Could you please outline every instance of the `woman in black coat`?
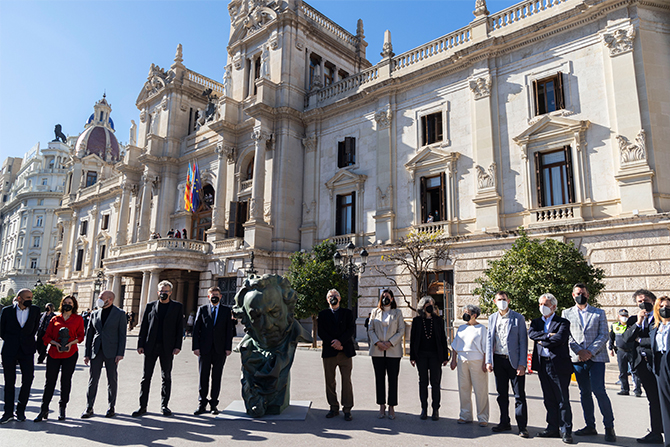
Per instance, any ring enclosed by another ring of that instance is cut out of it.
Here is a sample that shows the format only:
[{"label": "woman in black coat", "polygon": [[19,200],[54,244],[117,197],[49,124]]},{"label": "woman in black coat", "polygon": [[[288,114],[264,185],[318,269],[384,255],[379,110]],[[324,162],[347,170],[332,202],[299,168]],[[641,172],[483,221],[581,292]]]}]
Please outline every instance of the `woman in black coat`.
[{"label": "woman in black coat", "polygon": [[658,380],[658,387],[660,402],[662,421],[665,434],[665,446],[670,446],[670,297],[666,296],[661,296],[656,301],[654,305],[654,327],[650,332],[650,337],[652,350],[653,368]]},{"label": "woman in black coat", "polygon": [[422,409],[420,417],[423,420],[427,419],[428,397],[428,382],[432,388],[432,420],[439,420],[439,411],[441,396],[441,390],[440,386],[442,372],[441,367],[447,365],[449,358],[449,352],[443,319],[439,315],[434,301],[430,296],[425,296],[419,302],[417,307],[418,315],[412,320],[410,347],[410,361],[412,365],[417,367],[419,378],[419,395]]}]

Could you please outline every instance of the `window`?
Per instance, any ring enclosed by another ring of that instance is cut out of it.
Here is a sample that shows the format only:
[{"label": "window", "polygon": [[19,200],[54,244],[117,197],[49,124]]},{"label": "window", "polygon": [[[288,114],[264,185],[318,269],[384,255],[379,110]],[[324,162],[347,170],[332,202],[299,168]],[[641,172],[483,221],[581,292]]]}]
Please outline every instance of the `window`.
[{"label": "window", "polygon": [[574,203],[574,196],[570,146],[567,146],[560,150],[545,153],[535,152],[536,178],[539,207],[563,205],[569,203]]},{"label": "window", "polygon": [[442,112],[439,112],[421,117],[422,135],[422,146],[424,146],[438,142],[443,141],[443,127]]},{"label": "window", "polygon": [[252,158],[248,164],[247,163],[246,172],[246,180],[252,180],[253,178],[254,156]]},{"label": "window", "polygon": [[555,76],[539,80],[533,81],[533,85],[535,102],[535,116],[540,115],[565,108],[563,86],[562,77],[562,73],[558,72]]},{"label": "window", "polygon": [[55,276],[58,272],[58,269],[60,260],[60,256],[61,254],[59,251],[57,254],[56,252],[56,256],[54,264],[54,274]]},{"label": "window", "polygon": [[37,216],[35,226],[38,227],[42,227],[43,225],[43,216]]},{"label": "window", "polygon": [[351,192],[350,194],[340,195],[336,195],[336,235],[343,235],[355,233],[355,192]]},{"label": "window", "polygon": [[27,218],[24,214],[24,216],[22,216],[21,222],[21,226],[24,227],[25,227],[25,226],[27,222]]},{"label": "window", "polygon": [[259,79],[261,74],[261,58],[259,55],[254,61],[254,79],[253,94],[256,95],[257,93],[257,87],[255,83],[255,80]]},{"label": "window", "polygon": [[346,137],[344,141],[338,142],[338,168],[341,168],[349,166],[354,165],[356,161],[355,158],[355,138],[351,137]]},{"label": "window", "polygon": [[8,199],[8,195],[6,194],[4,195],[3,196],[3,202],[6,202]]},{"label": "window", "polygon": [[42,178],[42,185],[44,186],[48,185],[48,179],[46,178]]},{"label": "window", "polygon": [[339,80],[345,79],[345,78],[349,77],[349,73],[343,70],[339,70],[338,75],[339,76]]},{"label": "window", "polygon": [[78,249],[77,252],[75,271],[81,271],[83,262],[84,250],[82,249]]},{"label": "window", "polygon": [[320,74],[319,68],[321,63],[321,58],[313,53],[310,57],[309,76],[309,90],[316,86],[321,86],[321,80],[318,78]]},{"label": "window", "polygon": [[85,236],[87,233],[88,220],[82,220],[80,226],[80,235]]},{"label": "window", "polygon": [[97,180],[97,172],[93,171],[88,171],[86,177],[86,183],[85,187],[87,187],[91,186],[95,184]]},{"label": "window", "polygon": [[38,202],[38,206],[43,206],[44,204],[44,199],[39,199]]},{"label": "window", "polygon": [[446,181],[445,172],[438,175],[430,177],[421,177],[420,181],[421,193],[421,223],[444,221],[446,214],[445,185]]},{"label": "window", "polygon": [[244,229],[243,224],[249,219],[249,209],[247,201],[238,202],[236,201],[231,201],[230,204],[229,220],[228,225],[228,237],[233,238],[244,237]]},{"label": "window", "polygon": [[41,241],[41,237],[39,236],[34,236],[33,238],[33,242],[32,247],[35,248],[39,248],[40,246]]},{"label": "window", "polygon": [[98,268],[103,268],[103,261],[105,257],[106,251],[106,245],[101,245],[100,248],[100,259]]},{"label": "window", "polygon": [[37,258],[30,258],[30,268],[32,269],[36,269],[38,265],[38,261]]},{"label": "window", "polygon": [[18,247],[16,248],[23,248],[24,243],[24,239],[22,235],[20,238],[19,236],[18,243]]},{"label": "window", "polygon": [[328,62],[327,61],[324,65],[324,86],[328,86],[332,84],[333,84],[335,76],[335,69],[334,65]]},{"label": "window", "polygon": [[103,215],[102,216],[101,229],[103,230],[107,230],[109,227],[109,219],[110,215],[109,214],[105,214]]}]

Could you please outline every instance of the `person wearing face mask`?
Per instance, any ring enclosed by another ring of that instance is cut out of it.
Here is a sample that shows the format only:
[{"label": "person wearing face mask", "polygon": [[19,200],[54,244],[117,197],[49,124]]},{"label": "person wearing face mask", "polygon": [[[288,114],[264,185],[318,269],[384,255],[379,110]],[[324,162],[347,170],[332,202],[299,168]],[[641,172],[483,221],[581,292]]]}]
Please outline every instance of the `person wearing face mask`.
[{"label": "person wearing face mask", "polygon": [[94,406],[103,365],[106,371],[108,386],[108,407],[105,417],[110,418],[114,417],[118,385],[118,363],[123,359],[126,345],[126,317],[123,311],[114,305],[115,294],[111,291],[102,291],[97,300],[97,309],[91,313],[85,339],[85,350],[84,363],[90,366],[90,372],[87,393],[87,406],[81,418],[86,419],[94,416]]},{"label": "person wearing face mask", "polygon": [[[192,331],[192,351],[198,357],[199,377],[199,405],[193,415],[199,415],[210,412],[215,415],[219,413],[218,406],[222,377],[225,361],[232,351],[232,342],[235,330],[230,307],[221,305],[221,290],[217,287],[211,287],[208,291],[209,304],[205,304],[198,309]],[[208,395],[210,388],[210,374],[211,376],[211,393],[208,400]],[[207,409],[208,402],[210,406],[209,411]]]},{"label": "person wearing face mask", "polygon": [[616,436],[614,428],[614,416],[611,403],[605,388],[605,363],[609,363],[609,356],[607,351],[608,325],[605,311],[588,304],[589,293],[585,284],[579,283],[574,285],[572,295],[576,305],[562,311],[562,317],[570,321],[570,329],[569,346],[575,375],[580,391],[580,395],[584,418],[586,426],[573,433],[578,436],[588,436],[597,435],[595,424],[595,411],[593,398],[595,394],[603,420],[606,442],[616,442]]},{"label": "person wearing face mask", "polygon": [[670,355],[668,354],[670,351],[670,297],[666,296],[661,296],[656,300],[653,310],[655,321],[654,327],[650,332],[651,348],[653,371],[658,379],[658,383],[660,406],[662,419],[662,423],[665,435],[665,447],[670,446]]},{"label": "person wearing face mask", "polygon": [[488,381],[486,364],[485,363],[487,331],[485,326],[477,322],[477,318],[481,313],[480,307],[470,304],[465,306],[463,317],[464,324],[459,327],[451,345],[453,353],[450,366],[452,370],[458,368],[458,383],[460,403],[460,413],[457,422],[461,424],[472,422],[473,418],[472,411],[472,394],[473,388],[477,407],[477,419],[480,427],[488,426],[489,414]]},{"label": "person wearing face mask", "polygon": [[[2,308],[0,315],[0,337],[4,341],[1,352],[4,381],[4,413],[0,420],[0,424],[8,423],[14,419],[16,370],[18,365],[21,372],[21,386],[16,407],[16,420],[25,421],[25,411],[30,395],[30,391],[34,377],[34,355],[36,351],[36,343],[35,336],[38,330],[40,314],[39,307],[32,304],[33,293],[28,289],[21,289],[18,293],[13,304]],[[43,343],[41,339],[37,342]]]},{"label": "person wearing face mask", "polygon": [[46,369],[46,378],[42,400],[41,410],[34,422],[41,422],[48,419],[49,406],[53,396],[59,373],[61,374],[61,383],[58,421],[66,420],[66,407],[69,399],[72,383],[72,377],[75,370],[78,357],[78,344],[84,341],[85,333],[83,318],[78,313],[78,304],[75,296],[65,296],[61,301],[59,310],[60,315],[53,317],[43,338],[44,343],[50,346],[48,354]]},{"label": "person wearing face mask", "polygon": [[519,436],[523,438],[529,438],[527,427],[528,415],[525,388],[525,376],[527,365],[527,349],[528,341],[527,330],[524,317],[509,308],[509,295],[503,291],[498,291],[495,296],[495,303],[499,311],[492,314],[489,318],[487,337],[486,364],[488,371],[494,373],[498,396],[497,401],[500,408],[500,423],[492,428],[492,432],[502,432],[511,430],[509,411],[509,385],[511,384],[515,398],[515,417],[519,431]]},{"label": "person wearing face mask", "polygon": [[447,343],[444,324],[444,320],[439,316],[434,300],[429,296],[424,296],[419,302],[417,308],[418,316],[414,317],[411,328],[410,353],[410,363],[417,368],[419,376],[419,395],[422,409],[420,419],[427,420],[428,398],[428,384],[430,383],[432,391],[432,414],[431,419],[435,421],[439,420],[439,410],[441,402],[441,387],[442,367],[448,364],[450,354]]},{"label": "person wearing face mask", "polygon": [[632,353],[634,349],[634,344],[630,342],[627,343],[623,341],[623,336],[627,328],[627,323],[630,315],[626,309],[621,309],[618,313],[618,320],[610,325],[609,340],[609,348],[611,356],[616,356],[619,370],[619,379],[621,390],[616,394],[621,395],[630,395],[630,390],[629,379],[628,379],[630,364],[632,360]]},{"label": "person wearing face mask", "polygon": [[538,372],[543,394],[544,403],[547,413],[547,428],[538,434],[541,438],[562,437],[563,443],[573,444],[572,431],[572,414],[569,396],[569,388],[573,368],[568,345],[568,341],[570,333],[570,322],[556,315],[557,299],[551,293],[544,293],[538,300],[540,311],[542,317],[532,320],[529,331],[529,338],[535,342],[532,357],[532,370]]},{"label": "person wearing face mask", "polygon": [[[384,418],[386,414],[386,403],[388,403],[388,418],[395,419],[394,407],[398,405],[398,379],[401,359],[403,355],[402,341],[405,330],[405,326],[401,310],[397,308],[393,293],[390,289],[386,289],[382,293],[377,306],[371,313],[368,329],[368,334],[370,341],[369,355],[371,356],[375,375],[376,387],[376,402],[380,406],[378,418]],[[385,384],[388,375],[388,402],[386,401]]]}]

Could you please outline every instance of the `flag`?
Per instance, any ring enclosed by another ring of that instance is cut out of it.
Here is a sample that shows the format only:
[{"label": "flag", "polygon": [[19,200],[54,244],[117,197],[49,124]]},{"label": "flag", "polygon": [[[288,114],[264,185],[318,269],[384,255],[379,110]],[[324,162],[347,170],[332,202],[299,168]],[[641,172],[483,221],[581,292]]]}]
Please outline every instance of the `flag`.
[{"label": "flag", "polygon": [[202,192],[202,187],[200,177],[199,168],[196,160],[193,168],[192,185],[192,211],[195,212],[197,211],[201,202]]},{"label": "flag", "polygon": [[193,170],[190,161],[188,166],[186,183],[185,187],[184,200],[185,205],[184,208],[187,211],[192,211],[192,197],[193,175]]}]

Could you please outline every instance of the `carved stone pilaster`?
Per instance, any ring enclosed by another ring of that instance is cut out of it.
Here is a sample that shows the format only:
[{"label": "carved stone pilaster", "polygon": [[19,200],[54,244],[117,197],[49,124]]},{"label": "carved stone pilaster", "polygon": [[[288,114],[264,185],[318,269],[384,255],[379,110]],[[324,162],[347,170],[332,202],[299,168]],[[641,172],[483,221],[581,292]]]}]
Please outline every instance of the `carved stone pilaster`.
[{"label": "carved stone pilaster", "polygon": [[492,162],[487,170],[478,165],[476,166],[477,174],[477,186],[478,190],[495,189],[496,185],[496,164]]},{"label": "carved stone pilaster", "polygon": [[473,93],[476,100],[479,99],[490,96],[491,92],[492,79],[490,75],[487,75],[475,78],[471,78],[469,82],[469,87]]},{"label": "carved stone pilaster", "polygon": [[302,143],[304,147],[306,152],[311,152],[315,151],[317,147],[318,139],[316,135],[311,135],[313,136],[303,138]]},{"label": "carved stone pilaster", "polygon": [[271,133],[263,130],[261,129],[254,129],[251,134],[251,139],[256,142],[266,141],[270,139],[271,137]]},{"label": "carved stone pilaster", "polygon": [[633,44],[636,32],[634,25],[630,25],[625,28],[618,29],[610,33],[606,33],[602,34],[602,38],[604,45],[610,50],[610,56],[614,56],[628,52],[633,50]]},{"label": "carved stone pilaster", "polygon": [[619,146],[621,166],[641,161],[646,161],[647,157],[646,150],[646,135],[644,130],[640,130],[640,131],[635,138],[635,143],[631,143],[625,136],[617,135],[616,137]]},{"label": "carved stone pilaster", "polygon": [[379,130],[387,128],[391,125],[391,122],[393,117],[393,113],[389,105],[385,110],[378,111],[375,115],[375,120],[377,124]]}]

